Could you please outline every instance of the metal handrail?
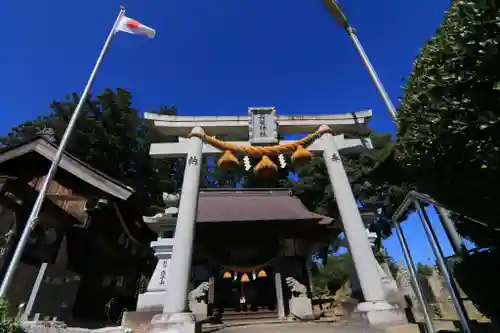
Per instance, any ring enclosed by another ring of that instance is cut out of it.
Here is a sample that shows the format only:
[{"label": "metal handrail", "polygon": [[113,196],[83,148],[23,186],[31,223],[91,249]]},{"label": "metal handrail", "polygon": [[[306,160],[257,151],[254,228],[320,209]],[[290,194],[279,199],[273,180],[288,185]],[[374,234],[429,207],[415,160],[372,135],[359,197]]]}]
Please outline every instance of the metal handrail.
[{"label": "metal handrail", "polygon": [[453,248],[457,254],[462,255],[467,252],[466,248],[453,223],[449,217],[448,210],[441,205],[428,195],[414,191],[410,191],[405,198],[392,217],[392,222],[395,228],[406,261],[408,266],[410,275],[415,292],[423,310],[426,327],[428,332],[435,332],[434,326],[428,310],[427,304],[422,287],[417,277],[416,267],[412,258],[407,242],[400,224],[398,220],[413,204],[426,233],[433,252],[436,257],[439,268],[448,288],[452,301],[457,313],[464,332],[471,333],[468,317],[462,302],[457,294],[457,290],[448,268],[445,262],[443,252],[429,219],[429,218],[419,202],[424,202],[434,206],[447,233]]},{"label": "metal handrail", "polygon": [[392,217],[392,221],[397,221],[409,208],[410,206],[413,202],[413,200],[417,199],[420,201],[447,209],[447,208],[443,206],[436,201],[431,197],[429,195],[417,192],[412,190],[406,196],[403,201],[400,205],[396,210]]},{"label": "metal handrail", "polygon": [[465,256],[468,252],[462,239],[458,233],[453,222],[450,218],[448,212],[451,211],[428,195],[414,191],[410,191],[396,210],[392,217],[393,223],[399,223],[398,221],[416,200],[422,202],[429,204],[434,206],[438,214],[455,253],[461,256]]},{"label": "metal handrail", "polygon": [[396,210],[392,217],[392,220],[395,221],[399,220],[406,210],[408,209],[412,202],[411,199],[418,199],[418,200],[442,209],[449,211],[453,211],[453,213],[458,215],[484,227],[500,232],[500,228],[491,227],[484,223],[480,221],[469,216],[464,215],[456,212],[444,205],[438,202],[427,194],[420,193],[412,190],[406,196],[400,205]]}]

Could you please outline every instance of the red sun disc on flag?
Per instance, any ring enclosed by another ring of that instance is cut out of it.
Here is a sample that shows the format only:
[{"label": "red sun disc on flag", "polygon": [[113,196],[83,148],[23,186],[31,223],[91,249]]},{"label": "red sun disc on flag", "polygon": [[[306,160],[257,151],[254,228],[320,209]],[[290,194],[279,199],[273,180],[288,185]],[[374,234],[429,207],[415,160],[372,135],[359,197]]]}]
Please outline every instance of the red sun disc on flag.
[{"label": "red sun disc on flag", "polygon": [[136,29],[140,27],[141,25],[141,23],[135,20],[131,19],[130,18],[127,22],[127,27],[134,29]]}]

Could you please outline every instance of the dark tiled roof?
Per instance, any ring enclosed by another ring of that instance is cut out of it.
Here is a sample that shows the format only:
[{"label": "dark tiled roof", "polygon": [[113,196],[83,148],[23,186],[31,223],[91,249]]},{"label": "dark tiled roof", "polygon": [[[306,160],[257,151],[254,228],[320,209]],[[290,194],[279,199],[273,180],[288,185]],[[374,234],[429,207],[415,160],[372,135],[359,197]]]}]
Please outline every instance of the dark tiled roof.
[{"label": "dark tiled roof", "polygon": [[309,211],[301,202],[299,198],[291,195],[288,189],[220,189],[216,190],[202,190],[199,195],[197,223],[220,222],[270,221],[278,221],[309,220],[321,224],[326,224],[331,223],[332,219]]}]

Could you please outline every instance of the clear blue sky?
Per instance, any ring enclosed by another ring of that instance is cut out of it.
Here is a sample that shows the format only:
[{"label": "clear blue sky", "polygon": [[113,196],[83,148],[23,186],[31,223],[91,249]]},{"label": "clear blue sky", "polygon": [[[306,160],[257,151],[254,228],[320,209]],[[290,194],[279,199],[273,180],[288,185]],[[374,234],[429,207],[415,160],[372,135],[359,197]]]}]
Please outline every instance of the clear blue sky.
[{"label": "clear blue sky", "polygon": [[[275,105],[281,114],[336,113],[350,112],[371,108],[374,113],[372,124],[376,131],[394,131],[394,127],[357,54],[344,31],[336,26],[319,0],[214,0],[206,1],[184,0],[143,1],[135,0],[92,0],[82,1],[53,0],[49,1],[5,1],[0,4],[2,15],[2,43],[0,87],[1,132],[5,134],[12,126],[49,111],[49,103],[54,99],[60,99],[69,93],[82,91],[102,45],[122,3],[127,9],[127,15],[158,30],[155,40],[119,33],[114,40],[97,77],[93,91],[99,94],[105,87],[129,89],[133,93],[134,105],[144,111],[164,105],[176,105],[184,115],[243,115],[249,106]],[[415,58],[424,42],[433,35],[451,1],[445,0],[395,1],[343,0],[342,5],[395,104],[402,92],[402,78],[408,76]],[[420,249],[417,260],[424,261],[431,254]],[[410,241],[417,234],[409,230]]]}]

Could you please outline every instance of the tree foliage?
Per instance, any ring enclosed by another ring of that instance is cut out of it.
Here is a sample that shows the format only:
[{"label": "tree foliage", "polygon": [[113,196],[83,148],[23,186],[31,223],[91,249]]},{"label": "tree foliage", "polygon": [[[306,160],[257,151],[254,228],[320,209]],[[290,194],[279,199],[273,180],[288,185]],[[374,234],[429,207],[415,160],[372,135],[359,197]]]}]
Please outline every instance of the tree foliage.
[{"label": "tree foliage", "polygon": [[455,260],[452,266],[454,276],[457,280],[460,286],[477,307],[479,311],[489,318],[498,326],[500,323],[500,313],[498,310],[498,300],[500,297],[500,288],[498,288],[498,282],[500,278],[500,272],[497,267],[500,263],[500,253],[497,249],[474,253],[469,256]]},{"label": "tree foliage", "polygon": [[325,264],[315,263],[312,268],[312,276],[313,294],[317,296],[324,295],[332,295],[348,281],[351,264],[351,259],[349,253],[345,253],[340,255],[332,255],[328,256]]},{"label": "tree foliage", "polygon": [[12,318],[9,314],[9,306],[7,300],[3,299],[0,299],[0,332],[3,333],[16,333],[20,331],[19,328],[19,323],[18,318]]},{"label": "tree foliage", "polygon": [[[401,181],[390,178],[382,177],[371,172],[393,154],[394,143],[390,134],[373,134],[371,138],[373,146],[373,150],[357,154],[342,154],[342,161],[352,186],[353,192],[361,207],[375,212],[380,207],[385,215],[390,216],[400,204],[408,190],[408,185]],[[325,165],[322,157],[314,157],[312,161],[301,168],[298,172],[299,179],[292,184],[296,192],[307,207],[315,212],[329,216],[336,217],[338,213],[335,199]]]},{"label": "tree foliage", "polygon": [[[90,98],[86,101],[82,114],[77,121],[77,125],[66,150],[93,167],[123,182],[136,190],[139,198],[143,199],[144,207],[161,203],[159,199],[162,191],[173,191],[179,188],[183,162],[179,160],[169,161],[151,159],[149,155],[149,147],[152,142],[165,141],[170,139],[162,137],[154,130],[147,127],[140,112],[132,106],[131,95],[127,90],[119,89],[115,92],[108,89],[95,98]],[[7,137],[0,139],[1,146],[5,148],[13,146],[21,142],[35,137],[44,128],[50,128],[55,130],[56,143],[60,141],[65,130],[79,100],[77,94],[73,94],[62,101],[53,101],[50,106],[52,110],[49,114],[24,123],[12,129]],[[164,107],[157,111],[161,114],[174,114],[178,111],[172,107]]]},{"label": "tree foliage", "polygon": [[500,80],[500,67],[498,63],[500,36],[500,0],[478,0],[473,1],[455,1],[445,16],[444,22],[437,31],[435,36],[424,45],[404,88],[404,94],[399,110],[398,156],[406,177],[417,185],[419,190],[430,195],[443,204],[463,215],[472,217],[487,224],[488,228],[455,215],[460,233],[481,246],[500,245],[500,232],[492,230],[500,227],[500,206],[497,202],[500,193],[497,185],[500,181],[500,92],[497,87]]},{"label": "tree foliage", "polygon": [[397,262],[392,256],[388,255],[388,253],[386,249],[385,249],[382,245],[378,251],[377,252],[374,248],[374,252],[375,258],[379,264],[387,264],[388,267],[391,274],[394,278],[396,278],[400,269],[400,268]]},{"label": "tree foliage", "polygon": [[434,272],[435,271],[433,267],[422,263],[418,263],[417,267],[417,271],[418,273],[419,274],[426,277],[432,276]]}]

